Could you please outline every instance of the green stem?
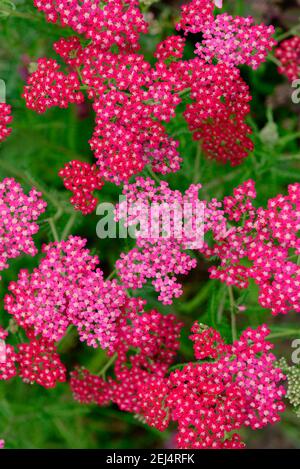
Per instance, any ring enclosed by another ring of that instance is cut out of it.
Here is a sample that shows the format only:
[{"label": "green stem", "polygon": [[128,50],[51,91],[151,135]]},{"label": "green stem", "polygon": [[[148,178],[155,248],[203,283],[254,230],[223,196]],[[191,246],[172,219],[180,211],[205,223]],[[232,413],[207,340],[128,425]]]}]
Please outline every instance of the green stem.
[{"label": "green stem", "polygon": [[154,173],[151,167],[147,166],[146,167],[146,168],[151,177],[160,185],[161,181],[158,176]]},{"label": "green stem", "polygon": [[61,236],[61,240],[65,240],[68,237],[75,222],[77,215],[76,213],[73,213],[69,219],[65,227]]},{"label": "green stem", "polygon": [[108,361],[100,371],[100,372],[96,374],[99,376],[103,376],[101,377],[105,378],[106,372],[116,360],[118,356],[118,355],[116,352]]},{"label": "green stem", "polygon": [[201,153],[201,148],[200,141],[197,147],[195,162],[194,169],[194,176],[193,180],[194,184],[200,183],[199,182],[199,177],[200,165]]},{"label": "green stem", "polygon": [[282,65],[280,61],[275,57],[273,55],[269,54],[268,59],[269,60],[275,64],[280,67]]},{"label": "green stem", "polygon": [[48,220],[51,230],[53,237],[55,242],[59,242],[59,238],[55,224],[54,220],[52,219],[54,218],[49,218]]},{"label": "green stem", "polygon": [[285,337],[299,337],[300,335],[300,330],[284,330],[286,331],[271,333],[268,337],[268,339],[273,339]]},{"label": "green stem", "polygon": [[3,13],[5,14],[5,17],[15,17],[24,19],[28,19],[34,21],[38,21],[41,19],[38,14],[37,16],[21,12],[17,11],[13,9],[8,9],[1,6],[0,7],[0,14]]},{"label": "green stem", "polygon": [[226,288],[225,288],[219,305],[217,313],[217,324],[221,324],[222,320],[223,313],[224,311],[226,295]]},{"label": "green stem", "polygon": [[106,281],[111,280],[117,273],[117,269],[114,269],[106,279]]},{"label": "green stem", "polygon": [[299,25],[282,34],[275,38],[277,42],[280,42],[285,39],[289,37],[289,36],[296,35],[298,33],[300,33],[300,25]]},{"label": "green stem", "polygon": [[231,323],[232,337],[233,341],[237,340],[237,331],[236,322],[235,307],[235,303],[234,298],[232,285],[228,286],[228,291],[230,303]]},{"label": "green stem", "polygon": [[191,88],[186,88],[188,89],[183,90],[176,94],[178,94],[178,96],[183,97],[191,92]]}]

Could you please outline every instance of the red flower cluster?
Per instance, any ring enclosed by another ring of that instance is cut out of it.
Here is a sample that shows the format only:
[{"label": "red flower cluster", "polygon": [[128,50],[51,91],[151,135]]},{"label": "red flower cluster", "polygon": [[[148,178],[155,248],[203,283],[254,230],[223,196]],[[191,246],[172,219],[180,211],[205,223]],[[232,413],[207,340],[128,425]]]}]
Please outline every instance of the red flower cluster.
[{"label": "red flower cluster", "polygon": [[118,338],[111,353],[117,353],[117,359],[114,366],[114,372],[115,378],[109,377],[107,381],[102,378],[92,375],[86,370],[76,370],[72,373],[71,386],[75,399],[85,403],[93,402],[99,405],[107,405],[110,401],[117,404],[121,410],[137,413],[141,410],[141,404],[140,388],[146,383],[156,382],[157,378],[165,375],[176,354],[179,344],[179,337],[182,325],[173,315],[164,316],[156,311],[143,312],[144,301],[138,298],[130,298],[118,322]]},{"label": "red flower cluster", "polygon": [[6,139],[9,136],[11,132],[11,128],[6,127],[12,122],[11,110],[11,106],[7,104],[3,103],[0,103],[0,143]]},{"label": "red flower cluster", "polygon": [[214,0],[193,0],[186,4],[181,6],[181,16],[180,20],[176,26],[176,30],[183,30],[185,34],[191,33],[195,34],[203,31],[207,25],[211,24],[214,18],[213,14],[214,8]]},{"label": "red flower cluster", "polygon": [[[30,341],[18,345],[18,351],[16,352],[13,346],[3,342],[3,350],[4,358],[0,353],[0,380],[7,380],[11,379],[17,375],[20,376],[23,382],[32,384],[36,383],[45,388],[51,388],[55,387],[57,383],[66,381],[66,368],[62,363],[55,347],[54,343],[42,338],[38,339],[34,338],[31,331],[27,331],[27,335]],[[1,340],[5,340],[8,334],[0,326],[0,336]]]},{"label": "red flower cluster", "polygon": [[59,341],[65,334],[68,326],[73,325],[77,327],[80,339],[95,348],[100,346],[105,349],[114,350],[114,344],[118,337],[118,321],[128,300],[127,291],[115,280],[104,280],[102,271],[97,267],[99,260],[97,256],[91,256],[88,249],[84,249],[87,240],[76,237],[70,237],[67,241],[57,242],[43,246],[42,251],[46,254],[38,266],[31,274],[26,270],[21,270],[17,282],[10,282],[9,289],[10,293],[5,298],[5,307],[8,313],[12,315],[17,323],[27,331],[33,329],[35,336],[41,336],[49,342]]},{"label": "red flower cluster", "polygon": [[47,21],[55,23],[59,21],[62,26],[70,27],[79,34],[84,35],[85,38],[90,39],[101,49],[105,50],[109,50],[112,44],[116,44],[120,50],[137,49],[139,48],[138,40],[141,33],[147,33],[147,25],[138,7],[139,3],[137,0],[102,0],[100,5],[97,0],[85,0],[82,3],[77,0],[34,0],[34,3],[38,10],[43,11],[46,15]]},{"label": "red flower cluster", "polygon": [[280,61],[282,65],[278,68],[279,72],[287,77],[291,82],[300,78],[300,37],[295,36],[282,42],[279,46],[275,51],[275,55]]},{"label": "red flower cluster", "polygon": [[5,296],[5,307],[9,314],[12,314],[17,323],[26,330],[33,328],[36,336],[40,334],[51,342],[61,340],[70,322],[66,313],[68,306],[72,306],[73,292],[80,280],[86,278],[99,262],[96,256],[92,257],[88,250],[84,248],[86,241],[78,237],[70,237],[68,240],[43,246],[42,250],[46,255],[41,261],[39,266],[31,274],[26,270],[21,270],[17,281],[9,284],[10,295]]},{"label": "red flower cluster", "polygon": [[[284,410],[282,399],[285,394],[284,388],[279,384],[285,378],[280,369],[274,366],[275,357],[269,353],[272,345],[265,340],[270,331],[264,325],[255,330],[247,329],[233,345],[226,345],[218,332],[210,328],[195,324],[192,329],[194,333],[191,337],[195,344],[195,356],[197,360],[210,359],[203,363],[191,363],[167,376],[168,367],[174,358],[174,353],[177,348],[178,333],[181,326],[174,318],[168,316],[164,318],[156,312],[144,313],[137,317],[132,311],[128,317],[124,316],[124,327],[120,322],[120,342],[116,347],[118,357],[114,367],[115,379],[109,377],[106,382],[102,377],[92,375],[86,370],[76,370],[72,373],[71,386],[75,400],[86,403],[94,402],[99,405],[107,405],[110,401],[116,403],[122,410],[136,413],[143,417],[148,424],[164,431],[172,420],[178,423],[177,443],[179,448],[243,448],[244,444],[236,431],[244,426],[258,429],[278,421],[280,412]],[[132,350],[129,360],[127,357],[130,350]],[[132,325],[127,324],[132,317]]]},{"label": "red flower cluster", "polygon": [[59,176],[63,179],[66,190],[67,189],[74,193],[70,200],[76,210],[80,211],[85,215],[93,212],[97,205],[98,199],[92,195],[95,190],[99,190],[103,187],[103,183],[101,175],[96,165],[89,165],[88,163],[74,160],[65,165],[65,167],[59,172]]},{"label": "red flower cluster", "polygon": [[212,358],[216,361],[185,365],[183,369],[172,372],[169,377],[150,385],[146,383],[141,391],[142,413],[149,424],[161,430],[165,429],[170,421],[178,422],[177,444],[179,448],[189,449],[212,448],[243,448],[244,444],[235,432],[244,426],[257,429],[279,421],[279,413],[285,409],[282,400],[286,390],[278,383],[285,378],[280,369],[274,366],[275,357],[268,352],[273,346],[264,340],[269,333],[267,326],[262,326],[255,330],[251,329],[245,330],[239,339],[230,346],[226,345],[217,331],[209,330],[209,336],[214,338],[214,343],[206,344],[207,331],[200,327],[197,335],[195,324],[193,339],[197,341],[197,350],[200,346],[200,354],[196,353],[196,359]]},{"label": "red flower cluster", "polygon": [[248,137],[252,132],[249,126],[244,121],[250,110],[249,104],[251,98],[247,84],[242,80],[239,70],[235,68],[230,68],[225,65],[205,65],[201,62],[195,62],[198,78],[190,81],[192,104],[187,105],[184,116],[188,123],[190,129],[194,134],[194,139],[202,142],[202,147],[207,156],[212,159],[216,159],[224,163],[229,160],[232,166],[239,165],[253,148],[253,143]]},{"label": "red flower cluster", "polygon": [[55,106],[62,108],[68,107],[69,103],[83,103],[84,97],[80,90],[80,83],[76,74],[73,72],[66,75],[60,71],[60,66],[55,60],[42,58],[38,60],[37,70],[30,75],[28,79],[28,83],[25,87],[23,96],[26,101],[27,107],[39,113],[43,113],[49,108]]},{"label": "red flower cluster", "polygon": [[54,343],[43,338],[37,339],[32,338],[29,343],[23,343],[19,345],[19,351],[17,355],[17,360],[19,367],[18,375],[19,375],[25,383],[36,383],[46,388],[54,388],[58,382],[66,382],[66,368],[62,363],[55,347]]},{"label": "red flower cluster", "polygon": [[87,404],[94,403],[100,406],[104,406],[110,404],[110,388],[106,381],[101,377],[96,375],[92,375],[89,371],[84,368],[77,367],[71,374],[70,384],[73,394],[74,399],[82,404]]}]

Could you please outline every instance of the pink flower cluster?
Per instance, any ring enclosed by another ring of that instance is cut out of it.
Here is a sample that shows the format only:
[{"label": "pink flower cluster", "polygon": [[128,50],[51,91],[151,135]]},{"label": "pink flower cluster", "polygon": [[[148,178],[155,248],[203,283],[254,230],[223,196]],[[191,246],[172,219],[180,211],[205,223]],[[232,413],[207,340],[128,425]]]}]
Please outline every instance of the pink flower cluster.
[{"label": "pink flower cluster", "polygon": [[191,363],[171,373],[169,377],[150,385],[146,383],[141,391],[142,413],[147,423],[163,431],[172,420],[178,423],[177,443],[179,448],[189,449],[220,448],[243,448],[244,444],[236,432],[243,427],[249,427],[256,430],[279,421],[279,413],[285,409],[282,400],[286,390],[278,383],[285,378],[280,369],[274,366],[275,356],[269,353],[272,345],[265,340],[270,331],[265,325],[255,329],[246,329],[238,340],[231,345],[226,345],[217,331],[209,330],[209,335],[214,337],[214,342],[206,344],[207,331],[200,327],[198,332],[195,324],[192,339],[197,341],[195,357],[199,359],[215,359],[211,362]]},{"label": "pink flower cluster", "polygon": [[209,257],[219,258],[221,262],[219,267],[214,266],[210,268],[210,276],[228,284],[243,288],[247,288],[249,279],[253,279],[259,288],[259,301],[262,307],[271,309],[273,315],[286,314],[290,311],[300,312],[300,267],[298,262],[300,251],[300,240],[298,236],[300,225],[300,184],[293,184],[288,187],[288,195],[284,196],[280,194],[268,201],[267,208],[260,207],[256,208],[252,201],[256,196],[254,181],[249,180],[234,190],[234,196],[225,198],[223,204],[224,216],[229,219],[230,226],[214,237],[213,247],[202,250]]},{"label": "pink flower cluster", "polygon": [[[131,212],[124,221],[127,226],[135,225],[139,221],[142,228],[141,232],[137,234],[136,247],[127,253],[122,254],[116,265],[120,279],[125,287],[135,289],[142,288],[150,278],[155,289],[159,294],[158,299],[165,304],[171,304],[174,297],[178,298],[182,293],[182,287],[177,279],[178,275],[188,274],[190,270],[196,267],[196,260],[183,251],[188,245],[191,249],[197,238],[194,233],[198,233],[200,245],[202,240],[200,229],[203,229],[203,215],[204,207],[198,199],[199,185],[191,185],[183,196],[180,191],[172,191],[166,182],[161,182],[159,186],[155,188],[155,180],[138,178],[135,183],[124,186],[123,193],[127,200],[116,209],[117,219],[123,218],[125,210],[127,206],[131,208]],[[164,221],[167,213],[168,233],[164,231],[166,227]],[[183,213],[186,219],[183,227]]]},{"label": "pink flower cluster", "polygon": [[300,37],[294,36],[293,38],[287,39],[281,43],[275,51],[275,56],[280,60],[281,64],[278,70],[282,74],[286,76],[288,80],[292,82],[300,78]]},{"label": "pink flower cluster", "polygon": [[275,32],[274,26],[267,26],[263,24],[255,25],[252,17],[233,17],[225,13],[217,16],[214,21],[207,24],[202,28],[203,34],[203,39],[202,43],[197,43],[195,52],[205,61],[211,63],[214,58],[230,67],[234,67],[244,64],[253,68],[254,70],[258,68],[260,64],[266,60],[267,54],[277,43],[272,37]]},{"label": "pink flower cluster", "polygon": [[85,215],[93,212],[98,204],[98,199],[92,195],[95,190],[101,190],[103,184],[101,175],[96,165],[91,165],[85,162],[74,160],[66,164],[64,168],[60,170],[59,175],[64,180],[64,187],[74,193],[70,200],[76,210],[80,211]]},{"label": "pink flower cluster", "polygon": [[33,256],[37,254],[37,248],[36,250],[32,236],[38,232],[39,227],[36,222],[39,217],[45,210],[47,205],[41,198],[41,194],[33,188],[27,196],[23,191],[21,185],[11,178],[7,178],[0,182],[0,272],[8,267],[8,260],[18,257],[22,253]]},{"label": "pink flower cluster", "polygon": [[3,103],[0,103],[0,143],[6,139],[9,136],[11,132],[11,128],[6,127],[12,122],[11,110],[11,106],[7,104]]},{"label": "pink flower cluster", "polygon": [[60,66],[55,60],[42,58],[38,59],[37,70],[29,76],[27,85],[25,86],[23,96],[26,102],[27,107],[39,113],[43,113],[49,108],[56,106],[63,108],[68,107],[69,103],[83,103],[84,97],[80,90],[80,83],[76,73],[72,72],[66,75],[60,71]]},{"label": "pink flower cluster", "polygon": [[87,248],[85,249],[86,240],[76,237],[70,237],[67,241],[57,242],[43,246],[42,250],[45,255],[36,269],[31,274],[26,270],[21,270],[17,282],[10,282],[9,289],[10,293],[5,298],[5,307],[8,313],[12,315],[17,323],[27,331],[33,329],[35,336],[41,335],[45,339],[51,342],[59,341],[65,334],[70,325],[76,326],[81,340],[94,347],[111,348],[116,338],[116,322],[127,299],[126,291],[115,280],[105,281],[101,270],[96,268],[99,261],[97,256],[91,256]]}]

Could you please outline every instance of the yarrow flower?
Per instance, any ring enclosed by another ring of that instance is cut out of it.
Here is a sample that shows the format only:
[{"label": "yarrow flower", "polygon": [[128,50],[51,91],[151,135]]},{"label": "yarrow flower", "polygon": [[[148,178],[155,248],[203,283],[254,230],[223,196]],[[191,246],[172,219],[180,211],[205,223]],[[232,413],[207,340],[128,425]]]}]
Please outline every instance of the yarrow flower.
[{"label": "yarrow flower", "polygon": [[18,373],[24,382],[32,384],[36,383],[46,388],[54,388],[58,382],[66,382],[66,368],[62,363],[55,347],[54,343],[43,338],[39,339],[32,338],[29,343],[24,343],[20,344],[17,356],[17,360],[19,369]]},{"label": "yarrow flower", "polygon": [[74,160],[65,165],[65,167],[59,171],[59,175],[63,180],[65,187],[73,193],[73,195],[70,200],[76,210],[81,211],[85,215],[92,213],[96,208],[98,200],[92,193],[96,190],[101,190],[103,183],[101,175],[96,165],[91,165],[85,162]]},{"label": "yarrow flower", "polygon": [[[204,152],[208,157],[223,162],[230,161],[232,165],[240,164],[254,146],[249,138],[251,130],[244,121],[249,111],[250,92],[234,66],[245,63],[255,68],[266,58],[267,51],[274,45],[272,26],[254,25],[251,18],[233,18],[228,15],[213,16],[214,6],[221,7],[222,1],[195,0],[182,7],[182,16],[176,28],[186,33],[204,33],[204,40],[197,50],[203,59],[183,60],[185,39],[179,36],[170,36],[157,45],[154,56],[157,60],[153,66],[137,53],[140,34],[147,32],[147,26],[136,0],[104,0],[100,6],[93,0],[83,2],[60,0],[53,1],[35,0],[36,8],[45,12],[48,21],[71,27],[79,34],[90,40],[88,44],[76,36],[61,39],[54,43],[54,48],[68,66],[68,74],[63,73],[55,59],[39,59],[37,71],[31,74],[24,95],[28,107],[42,113],[51,106],[67,107],[69,103],[82,103],[84,99],[81,89],[85,89],[88,98],[93,101],[95,116],[95,129],[89,142],[102,178],[120,185],[142,171],[146,165],[151,165],[154,172],[165,174],[178,171],[181,163],[178,147],[179,143],[168,134],[164,124],[176,115],[177,107],[185,97],[193,99],[187,106],[184,115],[196,140],[201,141]],[[215,66],[212,61],[216,54],[216,48],[220,52],[219,63]]]},{"label": "yarrow flower", "polygon": [[98,270],[79,280],[78,287],[73,286],[72,291],[72,297],[66,313],[70,323],[76,326],[79,334],[80,340],[95,348],[100,347],[111,350],[114,348],[118,335],[118,321],[122,314],[127,301],[127,294],[123,286],[119,285],[116,280],[104,280],[102,271]]},{"label": "yarrow flower", "polygon": [[212,23],[214,17],[213,14],[215,3],[218,7],[217,3],[212,0],[193,0],[188,3],[181,6],[181,14],[180,21],[177,23],[176,28],[178,30],[183,30],[185,34],[191,33],[195,34],[196,33],[202,32],[205,27],[206,26]]},{"label": "yarrow flower", "polygon": [[[300,239],[298,235],[300,226],[300,213],[299,209],[300,183],[293,184],[288,187],[288,195],[284,196],[280,194],[269,200],[266,210],[262,207],[256,208],[252,201],[256,196],[254,181],[249,180],[234,190],[234,197],[225,197],[223,204],[224,215],[229,221],[231,226],[218,232],[214,239],[213,247],[202,250],[207,257],[219,258],[221,262],[219,266],[210,267],[210,277],[219,279],[229,285],[233,285],[240,288],[247,288],[249,279],[253,279],[259,288],[259,301],[262,307],[271,309],[273,315],[286,314],[290,311],[300,312],[300,268],[298,260],[300,252]],[[212,224],[212,233],[214,229]]]},{"label": "yarrow flower", "polygon": [[173,360],[179,347],[179,334],[183,325],[172,315],[164,316],[154,310],[146,313],[143,309],[144,301],[138,298],[130,298],[119,321],[118,339],[115,343],[114,350],[110,353],[115,353],[117,357],[114,366],[114,378],[109,376],[106,382],[102,376],[96,376],[83,369],[76,369],[72,374],[70,383],[75,399],[85,403],[95,403],[99,405],[106,405],[110,402],[117,404],[121,410],[130,412],[139,413],[141,409],[140,387],[147,383],[155,382],[158,377],[164,376]]},{"label": "yarrow flower", "polygon": [[59,341],[65,334],[69,326],[73,325],[77,327],[80,339],[93,347],[112,348],[117,336],[117,321],[127,300],[127,294],[123,287],[118,284],[116,280],[104,280],[102,271],[97,267],[99,260],[97,256],[91,256],[88,249],[84,249],[87,240],[72,236],[66,241],[56,242],[43,246],[42,251],[45,255],[38,266],[31,274],[26,270],[21,270],[17,282],[10,282],[9,289],[10,293],[5,298],[5,307],[8,313],[12,315],[17,323],[27,331],[33,329],[35,336],[40,336],[51,342]]},{"label": "yarrow flower", "polygon": [[8,267],[8,260],[17,257],[23,253],[33,256],[37,254],[37,250],[31,237],[38,232],[39,227],[36,222],[39,217],[45,210],[47,204],[41,198],[42,194],[35,189],[31,189],[29,195],[25,194],[20,184],[11,178],[7,178],[0,182],[0,212],[1,216],[0,221],[0,272]]},{"label": "yarrow flower", "polygon": [[100,406],[104,406],[110,404],[111,396],[110,387],[106,381],[101,377],[96,375],[92,375],[89,371],[82,367],[79,367],[72,371],[71,375],[70,384],[72,390],[73,396],[75,400],[82,404],[87,404],[94,403]]},{"label": "yarrow flower", "polygon": [[11,106],[7,104],[3,103],[0,103],[0,143],[4,141],[10,134],[12,129],[7,127],[12,121],[11,110]]},{"label": "yarrow flower", "polygon": [[267,425],[276,423],[279,419],[279,413],[284,410],[283,398],[286,390],[279,384],[285,377],[280,369],[274,366],[275,358],[270,352],[272,345],[265,340],[270,331],[266,326],[245,330],[239,339],[230,346],[225,345],[219,333],[213,330],[208,333],[215,338],[213,347],[210,342],[206,349],[206,333],[201,326],[197,335],[195,324],[192,339],[197,341],[197,350],[200,346],[200,355],[196,352],[196,358],[213,358],[214,361],[195,364],[191,363],[171,373],[169,378],[159,379],[156,384],[145,384],[142,394],[142,413],[147,423],[161,430],[165,429],[170,421],[176,421],[178,425],[177,443],[179,448],[187,449],[220,448],[241,448],[245,446],[240,437],[236,432],[244,426],[254,429],[259,429]]},{"label": "yarrow flower", "polygon": [[[196,260],[183,251],[189,247],[192,248],[193,244],[202,241],[201,229],[203,229],[203,206],[198,199],[198,193],[201,185],[192,185],[183,196],[179,191],[172,191],[166,182],[161,182],[159,187],[155,187],[155,180],[138,178],[135,183],[124,186],[123,194],[126,198],[125,204],[131,207],[132,212],[124,221],[127,226],[135,225],[138,219],[142,228],[141,234],[137,232],[136,247],[127,253],[122,254],[116,265],[120,278],[125,287],[135,289],[141,288],[150,278],[155,289],[159,294],[158,299],[165,304],[171,304],[174,297],[178,298],[182,293],[182,288],[177,279],[178,275],[188,274],[190,270],[196,267]],[[117,219],[123,218],[125,207],[122,203],[116,210]],[[183,224],[183,212],[185,217],[185,228]]]},{"label": "yarrow flower", "polygon": [[292,82],[300,78],[300,36],[295,36],[285,40],[279,44],[275,51],[275,56],[280,60],[281,64],[278,69],[279,73],[286,76],[288,80]]},{"label": "yarrow flower", "polygon": [[213,59],[217,59],[219,63],[223,63],[230,67],[238,66],[244,64],[249,66],[255,70],[261,63],[265,61],[268,53],[277,43],[272,37],[275,32],[274,26],[267,26],[263,24],[255,25],[252,17],[233,17],[227,13],[219,15],[211,22],[202,28],[203,34],[203,41],[196,44],[196,54],[205,61],[211,63]]},{"label": "yarrow flower", "polygon": [[201,141],[203,150],[208,158],[216,159],[224,163],[228,161],[234,166],[240,164],[253,148],[253,144],[249,137],[252,132],[251,128],[246,124],[245,120],[250,111],[249,103],[251,99],[248,86],[242,79],[238,69],[232,69],[223,64],[213,65],[208,65],[195,61],[193,67],[199,70],[199,76],[190,82],[192,103],[187,105],[184,116],[195,139]]},{"label": "yarrow flower", "polygon": [[63,26],[72,28],[76,33],[84,35],[87,39],[91,39],[100,48],[108,51],[113,43],[117,45],[120,50],[126,50],[131,49],[135,50],[139,48],[138,40],[141,33],[147,33],[147,25],[139,9],[137,0],[102,0],[100,5],[96,0],[86,0],[82,3],[77,0],[34,0],[34,3],[38,10],[43,11],[46,15],[47,21],[55,23],[58,22]]},{"label": "yarrow flower", "polygon": [[28,79],[28,83],[25,87],[23,96],[26,101],[27,107],[39,113],[43,113],[48,109],[54,106],[57,106],[61,108],[67,108],[70,103],[83,103],[84,97],[80,90],[80,83],[76,73],[72,72],[66,75],[60,71],[60,66],[55,60],[42,58],[38,59],[37,70],[30,75]]},{"label": "yarrow flower", "polygon": [[6,381],[11,379],[17,375],[16,360],[17,362],[17,355],[14,349],[10,344],[6,343],[6,339],[8,335],[7,331],[4,331],[0,325],[0,381]]},{"label": "yarrow flower", "polygon": [[9,286],[10,293],[5,298],[5,307],[9,314],[12,314],[17,323],[26,330],[33,328],[36,336],[40,334],[46,339],[53,342],[60,340],[64,335],[70,323],[67,313],[68,308],[72,301],[72,294],[80,279],[88,276],[89,272],[93,271],[99,262],[96,256],[91,256],[88,250],[84,248],[86,241],[78,237],[70,237],[68,240],[43,246],[42,251],[45,255],[38,266],[31,275],[27,270],[20,270],[17,282],[11,282]]}]

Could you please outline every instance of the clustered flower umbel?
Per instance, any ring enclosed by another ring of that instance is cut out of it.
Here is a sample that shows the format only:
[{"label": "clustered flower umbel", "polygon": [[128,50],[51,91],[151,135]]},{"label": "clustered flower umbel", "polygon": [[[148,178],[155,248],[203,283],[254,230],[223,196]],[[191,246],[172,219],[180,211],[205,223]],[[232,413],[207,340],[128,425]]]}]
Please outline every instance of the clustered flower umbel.
[{"label": "clustered flower umbel", "polygon": [[141,401],[140,388],[146,383],[156,382],[157,379],[163,377],[172,363],[179,347],[179,338],[182,326],[179,320],[173,315],[163,315],[154,310],[147,312],[143,310],[145,302],[138,298],[130,298],[127,303],[119,320],[118,338],[114,345],[113,352],[118,355],[114,365],[114,378],[110,376],[105,381],[103,376],[94,376],[84,369],[77,369],[72,373],[71,386],[76,400],[85,403],[95,403],[99,405],[107,405],[112,402],[118,405],[121,410],[136,413],[141,413]]},{"label": "clustered flower umbel", "polygon": [[[123,194],[126,199],[116,210],[116,219],[118,220],[124,217],[127,206],[131,208],[131,213],[124,220],[124,224],[129,227],[136,224],[137,219],[145,230],[137,234],[136,247],[127,253],[122,254],[116,265],[121,281],[125,287],[133,289],[142,288],[150,278],[155,289],[159,294],[159,299],[165,304],[171,304],[173,298],[181,296],[182,288],[176,277],[181,274],[188,274],[190,270],[196,267],[196,260],[184,251],[185,243],[194,241],[196,228],[200,229],[203,219],[199,218],[197,227],[196,211],[198,202],[198,192],[201,185],[192,185],[183,196],[180,191],[172,191],[166,182],[161,182],[158,188],[152,179],[137,178],[135,183],[124,186]],[[179,209],[182,215],[184,208],[184,204],[189,204],[191,211],[189,229],[184,231],[180,226],[180,232],[176,233],[177,226],[176,221],[177,214],[175,209]],[[170,215],[170,232],[165,235],[160,224],[162,213],[165,209],[165,206],[174,207]],[[157,213],[149,211],[156,205],[158,209]]]},{"label": "clustered flower umbel", "polygon": [[74,160],[66,164],[64,168],[60,170],[59,175],[63,180],[65,188],[71,191],[73,195],[70,200],[76,210],[80,210],[85,215],[93,212],[97,206],[98,200],[93,194],[95,190],[99,190],[103,187],[103,183],[100,171],[99,170],[96,165],[90,165],[90,163]]},{"label": "clustered flower umbel", "polygon": [[[35,339],[31,331],[28,331],[27,336],[28,341],[18,345],[16,351],[12,345],[5,343],[5,360],[0,360],[0,380],[8,381],[18,375],[24,383],[31,384],[35,383],[46,388],[54,388],[58,382],[66,382],[66,366],[61,362],[60,357],[57,352],[55,344],[43,338]],[[8,336],[8,332],[3,330],[0,326],[0,334],[1,340],[5,340]]]},{"label": "clustered flower umbel", "polygon": [[41,195],[34,187],[27,196],[24,192],[21,185],[12,178],[6,178],[0,182],[0,272],[8,267],[8,260],[18,257],[22,253],[33,256],[38,254],[32,236],[38,232],[39,227],[36,222],[41,214],[44,213],[47,204],[42,200]]},{"label": "clustered flower umbel", "polygon": [[300,184],[296,183],[289,186],[287,196],[280,194],[268,201],[267,208],[260,207],[256,208],[252,202],[256,195],[254,181],[249,180],[234,190],[234,196],[224,198],[223,205],[224,216],[229,222],[226,230],[218,232],[218,236],[213,235],[214,239],[213,245],[203,250],[206,256],[220,259],[220,265],[210,267],[210,277],[240,288],[247,288],[249,280],[253,279],[259,288],[259,301],[262,307],[270,309],[273,315],[286,314],[291,311],[300,312],[300,266],[298,261],[300,253],[300,240],[298,236],[300,225]]},{"label": "clustered flower umbel", "polygon": [[[135,413],[143,417],[146,423],[164,432],[172,420],[178,423],[177,444],[179,448],[189,449],[204,448],[243,448],[244,444],[236,432],[244,426],[259,429],[269,424],[273,424],[279,421],[279,413],[284,410],[283,398],[285,391],[280,383],[285,377],[279,368],[274,366],[275,356],[269,353],[272,345],[265,340],[270,331],[266,326],[245,330],[239,339],[231,345],[226,345],[218,332],[212,329],[195,324],[192,329],[193,333],[191,337],[195,344],[195,356],[197,360],[210,359],[214,361],[190,363],[168,375],[165,360],[172,360],[177,346],[179,323],[174,322],[175,318],[165,317],[164,321],[169,321],[166,345],[159,351],[164,343],[162,339],[165,328],[159,327],[162,317],[156,312],[140,315],[140,337],[133,341],[131,333],[123,339],[121,349],[117,347],[118,359],[114,366],[115,379],[110,377],[106,380],[101,377],[92,375],[86,369],[77,369],[72,373],[71,385],[75,399],[83,403],[94,403],[107,406],[109,402],[114,402],[123,410]],[[126,355],[129,349],[131,341],[140,347],[137,352],[132,352],[129,362],[131,366],[126,366],[128,359]],[[160,364],[156,359],[164,354],[164,361]],[[148,359],[143,358],[147,348]],[[207,335],[213,340],[206,342]],[[151,339],[151,343],[146,342],[146,337]]]},{"label": "clustered flower umbel", "polygon": [[294,35],[294,37],[287,39],[280,43],[280,44],[275,51],[275,56],[280,60],[281,64],[278,69],[279,73],[285,75],[291,83],[292,82],[300,78],[300,37]]},{"label": "clustered flower umbel", "polygon": [[10,134],[12,129],[8,127],[7,126],[12,122],[11,107],[11,106],[5,103],[0,103],[0,143],[4,141]]},{"label": "clustered flower umbel", "polygon": [[[47,22],[58,22],[63,26],[72,28],[80,37],[62,38],[53,45],[55,50],[65,62],[68,72],[64,74],[55,60],[43,58],[38,61],[36,70],[30,77],[24,93],[27,106],[41,113],[53,106],[65,107],[70,103],[81,103],[83,99],[82,89],[86,90],[87,97],[92,100],[95,113],[95,129],[89,142],[102,178],[117,184],[128,181],[130,177],[141,172],[146,165],[151,165],[155,172],[165,174],[179,170],[181,160],[178,150],[178,142],[168,135],[164,125],[174,117],[178,106],[185,98],[190,97],[184,115],[195,139],[201,141],[205,154],[224,163],[228,161],[233,165],[239,164],[253,148],[250,138],[251,130],[244,121],[249,112],[250,91],[242,79],[237,66],[244,63],[256,69],[276,42],[272,38],[273,26],[254,25],[252,18],[232,17],[226,14],[214,16],[214,6],[220,7],[223,2],[210,0],[195,0],[181,7],[181,17],[176,27],[179,32],[203,34],[203,42],[197,46],[196,53],[201,56],[184,60],[185,37],[171,36],[158,45],[154,54],[156,61],[152,67],[139,52],[139,36],[147,32],[147,25],[136,0],[104,0],[100,7],[96,1],[35,0],[35,6],[46,14]],[[80,189],[87,184],[77,177],[78,188],[73,185],[72,190],[80,194],[80,202],[75,198],[74,202],[76,209],[86,211],[86,206],[92,207],[89,197],[86,202],[82,199],[90,193]]]},{"label": "clustered flower umbel", "polygon": [[97,267],[99,260],[97,256],[91,256],[88,249],[85,249],[86,240],[79,237],[70,236],[67,241],[55,242],[43,246],[42,251],[45,256],[31,274],[26,270],[20,270],[17,282],[11,282],[8,288],[10,292],[5,298],[5,307],[8,313],[12,315],[18,325],[27,330],[33,329],[35,336],[41,336],[46,339],[53,342],[61,340],[70,325],[76,326],[81,341],[86,341],[89,346],[106,348],[110,349],[116,337],[116,322],[127,299],[127,294],[123,287],[118,284],[116,280],[104,280],[102,271]]}]

